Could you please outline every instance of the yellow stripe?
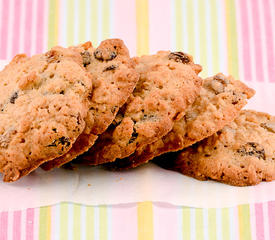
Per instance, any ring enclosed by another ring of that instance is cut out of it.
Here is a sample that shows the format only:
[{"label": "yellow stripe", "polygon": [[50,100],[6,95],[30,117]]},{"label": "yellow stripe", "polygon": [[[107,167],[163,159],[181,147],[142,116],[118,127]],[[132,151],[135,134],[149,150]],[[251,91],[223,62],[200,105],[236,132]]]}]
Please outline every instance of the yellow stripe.
[{"label": "yellow stripe", "polygon": [[109,0],[102,0],[102,15],[101,13],[102,19],[102,40],[109,38],[110,34],[110,5]]},{"label": "yellow stripe", "polygon": [[86,209],[86,239],[89,240],[94,239],[94,223],[95,225],[94,220],[94,207],[90,206],[87,206]]},{"label": "yellow stripe", "polygon": [[203,240],[204,236],[203,232],[204,228],[203,223],[203,210],[201,209],[195,209],[196,223],[196,240]]},{"label": "yellow stripe", "polygon": [[138,240],[152,240],[154,239],[153,228],[153,207],[152,202],[141,202],[143,203],[138,203],[137,210],[138,231]]},{"label": "yellow stripe", "polygon": [[61,203],[60,206],[60,239],[68,239],[68,203]]},{"label": "yellow stripe", "polygon": [[79,27],[78,25],[79,29],[79,42],[81,43],[85,41],[86,41],[86,23],[87,25],[86,20],[86,1],[84,0],[80,0],[78,1],[79,3]]},{"label": "yellow stripe", "polygon": [[81,239],[81,206],[77,204],[74,204],[74,208],[73,223],[73,239],[77,240],[80,239]]},{"label": "yellow stripe", "polygon": [[214,240],[218,239],[217,238],[216,233],[216,209],[209,209],[208,212],[208,233],[209,239]]},{"label": "yellow stripe", "polygon": [[202,78],[203,77],[209,76],[208,75],[209,70],[207,69],[208,65],[207,56],[207,47],[206,28],[206,22],[205,5],[205,1],[201,1],[198,3],[200,3],[198,7],[199,19],[199,29],[200,47],[200,63],[203,67],[203,71],[201,74]]},{"label": "yellow stripe", "polygon": [[224,208],[220,211],[222,211],[222,230],[223,240],[229,240],[230,238],[230,227],[229,214],[229,210],[228,208]]},{"label": "yellow stripe", "polygon": [[211,33],[212,51],[212,59],[213,73],[218,73],[220,70],[219,59],[218,46],[219,48],[218,39],[218,26],[217,22],[219,21],[217,13],[217,0],[210,0],[210,9]]},{"label": "yellow stripe", "polygon": [[235,5],[234,1],[230,0],[225,0],[226,12],[227,32],[228,53],[228,72],[236,78],[239,79],[238,58],[237,35],[236,22]]},{"label": "yellow stripe", "polygon": [[183,235],[183,239],[187,239],[187,240],[191,239],[190,228],[190,208],[183,208],[183,216],[182,220],[183,222],[182,231]]},{"label": "yellow stripe", "polygon": [[149,52],[149,21],[148,4],[148,0],[136,0],[136,12],[137,32],[137,55],[141,55],[148,54]]},{"label": "yellow stripe", "polygon": [[195,36],[194,27],[195,29],[194,22],[194,2],[192,1],[187,0],[186,13],[187,11],[187,25],[188,49],[188,53],[192,54],[190,55],[195,55]]},{"label": "yellow stripe", "polygon": [[90,38],[94,46],[94,47],[98,45],[98,0],[91,0],[91,19],[88,20],[91,21],[91,28],[92,28],[90,32]]},{"label": "yellow stripe", "polygon": [[67,3],[68,12],[67,21],[67,42],[68,46],[70,46],[74,44],[74,0],[68,0]]},{"label": "yellow stripe", "polygon": [[48,48],[50,48],[58,44],[58,28],[59,10],[59,0],[50,0],[49,3],[49,11],[48,36]]},{"label": "yellow stripe", "polygon": [[47,207],[41,207],[40,209],[39,230],[39,239],[42,240],[47,240],[51,239],[51,207],[49,206]]},{"label": "yellow stripe", "polygon": [[239,224],[239,232],[240,240],[250,240],[251,238],[251,234],[250,217],[250,211],[248,203],[247,205],[242,205],[238,206],[238,210]]},{"label": "yellow stripe", "polygon": [[108,224],[107,207],[105,206],[100,206],[99,209],[99,239],[102,240],[107,240],[108,236]]},{"label": "yellow stripe", "polygon": [[178,51],[182,51],[183,49],[183,40],[182,17],[182,0],[175,0],[175,15],[176,19],[175,23],[176,31],[176,48]]}]

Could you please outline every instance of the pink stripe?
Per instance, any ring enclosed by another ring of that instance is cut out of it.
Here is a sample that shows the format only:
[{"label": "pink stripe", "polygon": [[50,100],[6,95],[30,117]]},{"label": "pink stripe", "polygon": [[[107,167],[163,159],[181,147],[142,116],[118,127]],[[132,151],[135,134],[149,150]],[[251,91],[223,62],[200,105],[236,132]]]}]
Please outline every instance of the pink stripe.
[{"label": "pink stripe", "polygon": [[19,53],[19,42],[20,36],[19,38],[20,32],[20,18],[21,4],[21,0],[15,0],[14,9],[14,23],[15,23],[13,27],[13,31],[12,52],[12,57]]},{"label": "pink stripe", "polygon": [[116,205],[112,206],[112,235],[111,233],[112,239],[126,240],[133,239],[134,239],[133,236],[137,236],[137,205],[135,202],[134,204],[130,204]]},{"label": "pink stripe", "polygon": [[258,203],[256,204],[255,205],[255,210],[256,226],[256,239],[259,240],[264,240],[264,227],[263,210],[263,205],[262,203]]},{"label": "pink stripe", "polygon": [[1,35],[1,41],[0,54],[0,58],[2,59],[6,59],[7,57],[7,47],[8,29],[8,22],[10,21],[10,17],[8,13],[9,13],[9,1],[2,1],[2,13],[1,11],[2,18]]},{"label": "pink stripe", "polygon": [[136,12],[135,1],[116,0],[115,4],[114,5],[114,34],[115,35],[111,37],[115,37],[120,38],[124,40],[126,45],[129,49],[132,56],[136,54],[136,27],[135,29],[136,23]]},{"label": "pink stripe", "polygon": [[241,1],[236,1],[236,4],[239,4],[240,10],[242,38],[243,44],[242,42],[243,48],[243,56],[244,74],[244,80],[247,81],[251,81],[252,79],[251,61],[250,48],[249,31],[248,22],[247,5],[245,0]]},{"label": "pink stripe", "polygon": [[8,221],[8,212],[1,212],[0,217],[0,238],[1,240],[5,240],[7,239],[7,235]]},{"label": "pink stripe", "polygon": [[[173,207],[172,205],[164,203],[154,203],[154,238],[159,240],[174,239],[178,239],[178,235],[179,229],[183,229],[179,222],[178,219],[180,208]],[[167,229],[168,225],[169,227],[169,232]]]},{"label": "pink stripe", "polygon": [[255,56],[256,70],[256,81],[260,81],[260,82],[264,81],[263,70],[263,62],[262,58],[263,58],[262,54],[261,43],[262,39],[262,35],[260,29],[261,28],[260,24],[260,20],[258,3],[257,2],[259,1],[253,0],[255,1],[250,1],[252,12],[252,19],[254,36],[254,40],[255,52],[254,51]]},{"label": "pink stripe", "polygon": [[275,239],[275,201],[270,201],[268,204],[268,208],[269,222],[270,238],[271,239]]},{"label": "pink stripe", "polygon": [[33,240],[34,238],[34,210],[33,208],[29,208],[28,210],[27,208],[26,217],[26,240]]},{"label": "pink stripe", "polygon": [[[162,0],[153,0],[149,1],[149,21],[150,51],[152,53],[154,53],[160,50],[167,50],[171,49],[170,43],[171,31],[172,22],[171,21],[171,3],[170,1]],[[157,5],[157,9],[156,11],[156,7]]]},{"label": "pink stripe", "polygon": [[19,240],[21,236],[21,211],[15,211],[13,214],[13,239],[15,240]]},{"label": "pink stripe", "polygon": [[26,17],[25,21],[24,38],[24,52],[28,55],[32,54],[31,53],[31,48],[32,40],[31,36],[32,30],[32,9],[33,5],[32,0],[26,0]]},{"label": "pink stripe", "polygon": [[275,64],[274,47],[274,43],[275,39],[272,38],[272,31],[274,31],[274,29],[272,27],[271,8],[269,1],[260,1],[260,5],[261,3],[263,5],[264,15],[264,22],[266,33],[266,39],[267,57],[268,67],[269,77],[269,81],[274,82],[275,82]]},{"label": "pink stripe", "polygon": [[37,3],[37,16],[36,35],[36,46],[35,53],[42,53],[42,52],[47,49],[43,49],[44,31],[44,0],[39,0]]}]

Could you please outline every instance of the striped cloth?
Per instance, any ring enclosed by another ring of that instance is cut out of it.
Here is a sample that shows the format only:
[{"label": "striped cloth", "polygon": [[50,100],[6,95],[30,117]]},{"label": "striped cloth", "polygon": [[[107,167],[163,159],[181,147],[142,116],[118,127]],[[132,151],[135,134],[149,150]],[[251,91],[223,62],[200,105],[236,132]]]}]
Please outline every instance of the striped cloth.
[{"label": "striped cloth", "polygon": [[[0,59],[10,59],[19,52],[24,52],[30,55],[42,52],[57,44],[67,46],[90,40],[96,46],[101,40],[112,37],[122,38],[126,43],[132,55],[139,55],[156,52],[161,49],[182,50],[193,55],[196,62],[202,64],[204,68],[201,76],[208,76],[218,72],[230,73],[237,78],[255,82],[275,82],[275,0],[116,0],[0,0]],[[62,203],[55,206],[44,207],[13,212],[9,211],[0,213],[0,239],[104,239],[128,239],[146,240],[157,239],[245,239],[275,239],[275,202],[262,203],[219,209],[198,209],[172,206],[158,203],[145,202],[114,206],[98,206],[92,207],[66,203]]]}]

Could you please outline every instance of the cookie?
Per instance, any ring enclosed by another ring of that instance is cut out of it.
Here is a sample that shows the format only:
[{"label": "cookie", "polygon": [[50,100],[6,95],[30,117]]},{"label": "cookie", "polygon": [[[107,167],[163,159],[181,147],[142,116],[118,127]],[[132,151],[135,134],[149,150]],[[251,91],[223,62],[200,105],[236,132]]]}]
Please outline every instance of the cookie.
[{"label": "cookie", "polygon": [[16,180],[34,170],[42,163],[60,156],[68,152],[78,137],[83,131],[85,127],[85,120],[90,106],[89,101],[92,90],[92,79],[85,69],[81,66],[82,58],[72,50],[59,47],[55,47],[46,53],[34,56],[30,58],[23,54],[15,56],[13,60],[0,73],[0,114],[1,118],[0,125],[0,170],[3,174],[3,180],[7,182],[17,181]]},{"label": "cookie", "polygon": [[157,141],[144,147],[130,156],[129,158],[118,160],[113,164],[110,167],[121,169],[131,168],[147,162],[155,157],[168,152],[180,150],[193,144],[211,135],[224,127],[228,123],[234,120],[238,115],[241,109],[246,104],[248,99],[254,95],[254,91],[238,80],[234,80],[231,76],[227,77],[220,73],[212,77],[205,79],[200,94],[192,105],[188,109],[185,116],[179,121],[174,124],[172,131]]},{"label": "cookie", "polygon": [[82,163],[94,165],[115,161],[115,159],[125,158],[137,150],[145,145],[155,141],[165,135],[172,129],[174,122],[182,118],[186,109],[195,99],[199,93],[201,87],[202,81],[197,74],[201,71],[201,67],[193,63],[192,57],[181,52],[173,52],[161,51],[154,55],[145,56],[134,58],[136,65],[136,71],[140,74],[140,78],[134,91],[126,103],[120,110],[115,120],[105,133],[101,135],[96,143],[82,158]]},{"label": "cookie", "polygon": [[91,43],[89,42],[76,47],[72,47],[70,48],[82,55],[83,65],[92,76],[93,80],[93,92],[91,98],[91,104],[86,121],[86,127],[84,131],[77,140],[70,151],[63,156],[43,164],[42,168],[45,170],[49,170],[56,167],[59,167],[75,158],[79,155],[85,152],[93,145],[99,134],[105,131],[114,119],[119,109],[126,101],[136,86],[139,76],[134,67],[134,62],[130,59],[128,50],[121,39],[110,39],[102,42],[97,49],[93,48]]},{"label": "cookie", "polygon": [[258,184],[262,181],[271,181],[275,179],[275,117],[267,114],[254,111],[243,110],[237,118],[231,123],[225,126],[224,128],[208,138],[180,152],[165,156],[157,163],[165,167],[182,173],[200,180],[206,180],[210,179],[236,186],[246,186]]}]

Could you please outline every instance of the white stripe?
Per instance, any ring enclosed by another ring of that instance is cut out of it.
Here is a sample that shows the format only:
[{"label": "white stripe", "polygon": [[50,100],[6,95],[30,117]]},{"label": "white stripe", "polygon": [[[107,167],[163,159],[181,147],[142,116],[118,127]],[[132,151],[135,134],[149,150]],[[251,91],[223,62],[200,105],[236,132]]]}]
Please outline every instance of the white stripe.
[{"label": "white stripe", "polygon": [[44,19],[43,21],[44,27],[43,31],[44,29],[43,38],[44,38],[43,41],[43,52],[47,50],[48,48],[48,22],[49,8],[48,3],[49,5],[49,1],[45,0],[44,1]]},{"label": "white stripe", "polygon": [[233,208],[229,208],[229,212],[230,226],[231,237],[229,238],[232,240],[238,240],[239,238],[239,222],[238,211],[238,207],[231,207]]},{"label": "white stripe", "polygon": [[222,223],[221,225],[222,221],[221,212],[221,208],[217,208],[216,211],[216,232],[217,240],[222,239]]},{"label": "white stripe", "polygon": [[194,52],[195,59],[197,63],[200,63],[201,59],[200,58],[200,45],[199,30],[200,32],[199,26],[200,24],[198,19],[201,17],[198,14],[198,0],[194,0],[193,3],[193,12],[194,28],[194,32],[195,50],[195,54]]},{"label": "white stripe", "polygon": [[87,225],[86,220],[86,207],[85,205],[81,205],[81,226],[80,224],[81,228],[81,238],[82,240],[86,240],[86,223]]},{"label": "white stripe", "polygon": [[72,203],[68,203],[68,240],[73,240],[73,227],[74,211],[73,205]]},{"label": "white stripe", "polygon": [[26,210],[22,210],[21,213],[21,239],[19,240],[25,240],[26,238]]},{"label": "white stripe", "polygon": [[241,24],[241,9],[239,7],[238,0],[235,0],[236,12],[236,21],[240,24],[236,24],[237,29],[237,33],[238,39],[237,37],[238,50],[238,54],[239,72],[239,76],[241,80],[244,80],[244,64],[243,59],[244,61],[243,52],[243,44]]},{"label": "white stripe", "polygon": [[7,239],[8,239],[12,240],[13,238],[13,217],[14,211],[8,211],[8,219],[7,234]]},{"label": "white stripe", "polygon": [[261,64],[262,64],[264,80],[265,82],[269,82],[269,77],[267,58],[267,54],[266,37],[266,33],[264,20],[263,11],[263,4],[266,4],[262,1],[257,0],[257,5],[259,13],[260,30],[261,40],[259,44],[261,44],[261,55],[262,59]]},{"label": "white stripe", "polygon": [[210,209],[204,208],[202,209],[203,213],[203,234],[204,232],[203,236],[204,236],[203,238],[204,240],[208,240],[209,236],[208,229],[209,231],[208,218],[208,210]]},{"label": "white stripe", "polygon": [[60,0],[59,5],[60,3],[59,18],[59,24],[58,28],[59,34],[58,40],[60,45],[66,47],[67,47],[68,43],[67,45],[67,0]]},{"label": "white stripe", "polygon": [[183,238],[183,207],[178,207],[177,210],[177,216],[178,228],[177,226],[178,232],[178,239],[176,240],[182,240]]},{"label": "white stripe", "polygon": [[190,239],[196,239],[196,219],[195,212],[195,208],[190,208]]},{"label": "white stripe", "polygon": [[[108,240],[112,240],[112,207],[110,206],[106,206],[107,210],[107,230],[108,228],[107,234],[107,238]],[[154,211],[154,204],[152,204],[153,206],[153,213]]]},{"label": "white stripe", "polygon": [[91,41],[91,31],[92,33],[91,24],[92,21],[91,16],[91,2],[90,0],[86,0],[86,12],[85,16],[86,16],[85,22],[86,32],[85,30],[85,35],[86,41]]},{"label": "white stripe", "polygon": [[250,212],[250,217],[251,235],[252,239],[251,237],[252,240],[256,240],[256,221],[255,208],[255,204],[250,204],[249,206]]},{"label": "white stripe", "polygon": [[[207,68],[205,72],[206,75],[209,76],[213,74],[213,56],[212,41],[211,23],[211,17],[210,19],[211,13],[211,8],[210,1],[208,0],[204,1],[203,1],[205,9],[205,23],[206,31],[205,29],[206,37],[206,43],[204,44],[204,48],[206,48],[207,62]],[[216,27],[214,26],[212,26],[212,27]]]},{"label": "white stripe", "polygon": [[94,206],[94,239],[96,240],[100,240],[99,231],[99,226],[100,228],[99,223],[99,206]]},{"label": "white stripe", "polygon": [[37,23],[37,12],[38,0],[34,0],[33,3],[32,10],[32,14],[31,12],[32,16],[31,29],[31,47],[30,51],[31,55],[34,55],[36,52],[36,46],[37,42],[36,38],[37,34],[37,27],[36,29]]},{"label": "white stripe", "polygon": [[34,211],[33,226],[33,239],[39,239],[39,217],[40,211],[39,213],[39,208],[35,208]]},{"label": "white stripe", "polygon": [[257,81],[256,78],[256,69],[255,52],[255,44],[253,36],[254,33],[253,28],[252,13],[253,11],[250,3],[252,2],[249,0],[245,0],[247,4],[248,20],[249,35],[250,45],[250,55],[251,61],[252,81]]},{"label": "white stripe", "polygon": [[79,23],[80,25],[79,20],[79,4],[78,0],[73,0],[74,7],[73,12],[74,10],[74,28],[73,43],[74,45],[79,44]]},{"label": "white stripe", "polygon": [[[182,33],[183,49],[179,49],[180,51],[182,50],[188,52],[188,43],[191,44],[187,41],[189,40],[188,37],[190,33],[188,35],[188,29],[187,25],[188,23],[187,14],[186,9],[187,11],[186,3],[187,5],[186,0],[182,1],[182,11],[181,22],[182,30],[181,28]],[[176,29],[175,30],[176,32]]]},{"label": "white stripe", "polygon": [[52,215],[52,220],[53,218],[55,219],[54,224],[53,226],[52,224],[52,235],[51,233],[52,239],[59,240],[60,238],[60,204],[58,204],[54,206],[54,213],[56,214]]},{"label": "white stripe", "polygon": [[109,37],[111,38],[114,37],[114,12],[115,7],[114,6],[114,1],[116,0],[109,0],[109,6],[110,12],[109,10],[110,14],[109,19],[110,35]]},{"label": "white stripe", "polygon": [[227,51],[228,47],[227,40],[227,33],[226,28],[227,30],[226,22],[226,18],[225,5],[224,0],[218,0],[217,3],[217,9],[220,9],[217,11],[218,21],[217,20],[218,28],[218,47],[220,66],[220,71],[226,74],[228,74],[228,60],[231,60],[229,59],[228,58]]},{"label": "white stripe", "polygon": [[26,2],[25,0],[21,0],[20,18],[19,21],[20,28],[19,29],[19,52],[22,53],[24,52],[24,43],[25,29],[24,22],[25,24],[26,14]]},{"label": "white stripe", "polygon": [[[98,13],[97,17],[98,17],[97,21],[98,25],[97,34],[98,38],[96,39],[98,40],[97,45],[99,45],[99,44],[103,39],[104,41],[102,31],[102,25],[103,13],[104,15],[102,7],[102,1],[97,0],[99,1],[97,1],[98,6],[98,10],[97,8]],[[93,15],[93,21],[96,21],[96,18],[95,20]]]},{"label": "white stripe", "polygon": [[12,56],[12,50],[13,36],[14,19],[15,14],[14,13],[14,0],[10,0],[9,3],[10,4],[9,9],[9,20],[7,24],[8,24],[7,42],[7,59],[10,60],[11,60]]},{"label": "white stripe", "polygon": [[264,230],[264,234],[265,240],[266,240],[270,239],[270,235],[269,228],[270,230],[269,222],[268,207],[268,202],[264,202],[266,203],[263,203],[263,220]]}]

